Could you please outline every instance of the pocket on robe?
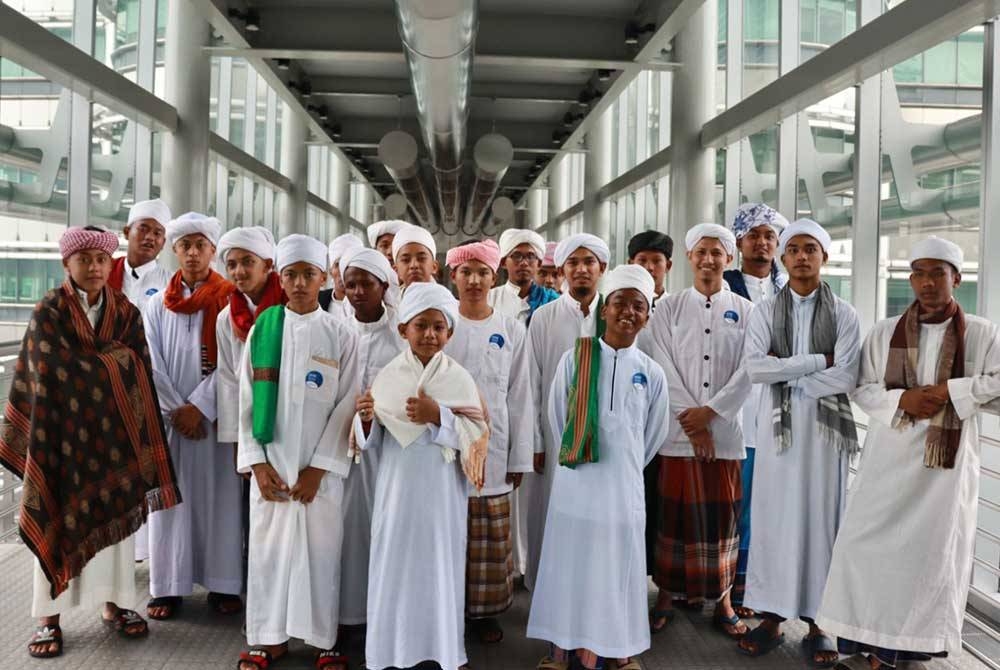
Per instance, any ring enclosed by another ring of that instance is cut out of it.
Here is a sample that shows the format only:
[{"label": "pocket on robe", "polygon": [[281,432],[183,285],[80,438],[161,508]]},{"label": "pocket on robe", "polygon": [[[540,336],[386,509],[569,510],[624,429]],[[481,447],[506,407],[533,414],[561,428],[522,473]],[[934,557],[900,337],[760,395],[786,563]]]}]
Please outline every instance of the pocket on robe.
[{"label": "pocket on robe", "polygon": [[335,360],[312,356],[309,361],[303,382],[306,388],[305,393],[305,399],[330,405],[334,402],[339,384],[339,364]]}]

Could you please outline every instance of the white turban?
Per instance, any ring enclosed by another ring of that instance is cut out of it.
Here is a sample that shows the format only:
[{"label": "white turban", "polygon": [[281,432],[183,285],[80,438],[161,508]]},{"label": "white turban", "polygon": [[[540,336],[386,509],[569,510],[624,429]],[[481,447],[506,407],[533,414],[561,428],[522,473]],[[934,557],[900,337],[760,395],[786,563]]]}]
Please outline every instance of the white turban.
[{"label": "white turban", "polygon": [[399,230],[395,235],[392,245],[392,256],[395,261],[400,249],[407,244],[416,243],[425,246],[435,258],[437,254],[436,244],[433,237],[429,231],[421,227],[413,225],[407,224],[407,227]]},{"label": "white turban", "polygon": [[422,312],[432,309],[437,309],[444,314],[449,324],[453,328],[458,319],[458,302],[449,290],[439,284],[419,282],[409,285],[405,291],[398,312],[398,319],[400,324],[405,324]]},{"label": "white turban", "polygon": [[235,228],[223,234],[217,246],[217,255],[220,262],[224,265],[226,261],[226,254],[234,249],[242,249],[250,252],[265,260],[275,260],[275,243],[271,231],[263,227],[254,226]]},{"label": "white turban", "polygon": [[319,268],[324,272],[328,270],[327,261],[327,246],[316,239],[306,235],[298,234],[291,234],[282,239],[277,246],[277,268],[279,272],[284,268],[297,262],[307,262]]},{"label": "white turban", "polygon": [[648,305],[652,306],[655,295],[655,286],[653,278],[643,266],[635,264],[626,264],[617,266],[605,275],[603,285],[604,293],[607,298],[616,291],[624,289],[636,289],[647,299]]},{"label": "white turban", "polygon": [[397,276],[386,257],[380,252],[370,248],[359,247],[347,251],[340,257],[338,265],[341,276],[344,277],[348,268],[355,267],[367,271],[382,282],[388,283]]},{"label": "white turban", "polygon": [[511,228],[506,230],[500,235],[498,243],[501,257],[504,258],[510,254],[516,247],[526,243],[531,246],[534,253],[540,261],[544,259],[546,248],[545,241],[541,235],[531,230]]},{"label": "white turban", "polygon": [[328,251],[329,264],[332,266],[337,263],[347,252],[357,248],[363,248],[363,243],[359,238],[352,234],[348,233],[337,237],[329,244]]},{"label": "white turban", "polygon": [[911,266],[915,261],[922,259],[931,259],[944,261],[952,265],[957,272],[961,272],[964,259],[964,253],[958,245],[948,240],[931,235],[915,244],[911,250],[910,259]]},{"label": "white turban", "polygon": [[156,221],[161,225],[165,227],[168,225],[172,217],[169,207],[160,198],[155,200],[141,201],[134,204],[129,211],[127,222],[129,226],[134,222],[145,219],[152,219]]},{"label": "white turban", "polygon": [[561,268],[569,257],[580,248],[585,248],[594,253],[600,262],[607,264],[611,255],[608,245],[600,238],[588,233],[577,233],[561,241],[556,248],[554,254],[555,267]]},{"label": "white turban", "polygon": [[413,224],[400,220],[383,220],[369,225],[366,230],[370,248],[375,248],[379,237],[389,234],[394,235],[404,228]]},{"label": "white turban", "polygon": [[169,222],[166,228],[166,234],[167,246],[172,248],[177,241],[186,236],[196,234],[200,234],[206,237],[216,247],[221,233],[222,227],[218,219],[195,212],[189,212]]},{"label": "white turban", "polygon": [[808,219],[799,219],[791,224],[783,231],[779,237],[779,247],[778,252],[780,256],[784,254],[787,242],[794,237],[801,235],[807,235],[819,242],[824,252],[828,252],[832,241],[830,235],[815,221]]},{"label": "white turban", "polygon": [[723,226],[713,223],[701,223],[689,229],[685,237],[685,247],[688,252],[692,251],[701,239],[706,238],[711,238],[718,239],[722,244],[728,255],[735,255],[736,249],[736,239],[734,234],[728,229]]}]

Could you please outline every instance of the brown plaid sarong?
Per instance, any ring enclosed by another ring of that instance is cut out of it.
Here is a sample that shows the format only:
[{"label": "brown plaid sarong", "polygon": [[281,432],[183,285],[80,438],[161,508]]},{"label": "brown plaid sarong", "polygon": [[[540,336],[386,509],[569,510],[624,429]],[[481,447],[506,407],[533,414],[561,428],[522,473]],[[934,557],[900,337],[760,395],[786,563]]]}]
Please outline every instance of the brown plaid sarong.
[{"label": "brown plaid sarong", "polygon": [[468,527],[465,612],[468,618],[479,618],[495,616],[507,610],[513,602],[513,564],[510,513],[510,494],[486,497],[470,497],[468,503]]},{"label": "brown plaid sarong", "polygon": [[661,508],[655,552],[654,582],[661,589],[690,601],[701,599],[717,601],[732,588],[735,577],[739,545],[737,527],[741,506],[742,491],[740,461],[732,460],[700,461],[693,458],[661,457],[658,487]]}]

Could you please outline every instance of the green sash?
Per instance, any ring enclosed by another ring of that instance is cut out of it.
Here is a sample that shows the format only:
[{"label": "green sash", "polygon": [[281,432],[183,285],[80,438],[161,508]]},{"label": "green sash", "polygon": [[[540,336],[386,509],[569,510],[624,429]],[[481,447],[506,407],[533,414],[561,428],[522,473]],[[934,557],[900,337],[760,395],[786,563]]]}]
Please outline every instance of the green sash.
[{"label": "green sash", "polygon": [[599,412],[598,386],[600,370],[601,351],[598,337],[577,339],[574,352],[574,375],[573,382],[569,390],[566,425],[562,437],[559,458],[559,464],[573,469],[578,465],[584,463],[596,463],[599,459],[598,430]]},{"label": "green sash", "polygon": [[252,370],[252,400],[253,436],[265,449],[273,440],[278,397],[278,382],[282,348],[283,326],[285,315],[285,306],[277,305],[267,309],[257,317],[249,344]]}]

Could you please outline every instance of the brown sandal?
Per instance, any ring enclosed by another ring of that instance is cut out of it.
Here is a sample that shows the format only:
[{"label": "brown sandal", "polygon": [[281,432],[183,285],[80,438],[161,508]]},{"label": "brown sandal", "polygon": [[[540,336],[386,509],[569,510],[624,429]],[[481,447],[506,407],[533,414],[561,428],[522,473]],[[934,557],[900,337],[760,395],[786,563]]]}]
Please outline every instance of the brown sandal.
[{"label": "brown sandal", "polygon": [[[62,631],[58,624],[41,626],[36,629],[28,645],[28,652],[31,657],[42,659],[59,657],[62,653],[63,649]],[[31,647],[40,646],[48,647],[53,644],[57,645],[54,650],[36,651]]]}]

